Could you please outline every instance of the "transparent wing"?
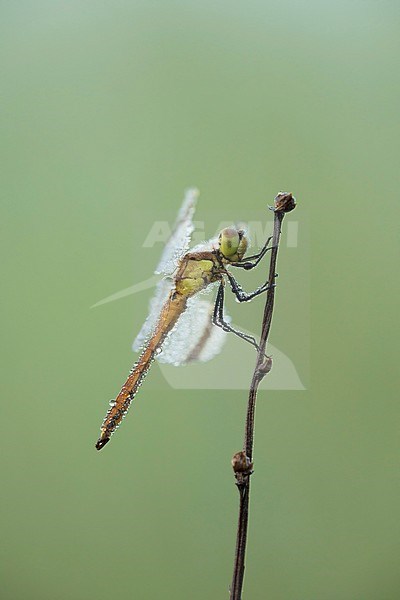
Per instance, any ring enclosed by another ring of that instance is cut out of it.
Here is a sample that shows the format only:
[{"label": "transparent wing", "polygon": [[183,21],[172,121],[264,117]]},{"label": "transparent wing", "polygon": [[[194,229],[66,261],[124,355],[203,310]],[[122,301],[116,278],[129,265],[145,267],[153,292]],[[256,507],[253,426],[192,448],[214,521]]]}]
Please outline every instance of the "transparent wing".
[{"label": "transparent wing", "polygon": [[189,299],[187,307],[172,331],[163,344],[162,350],[157,358],[158,362],[173,364],[177,366],[196,361],[200,361],[204,362],[210,360],[221,351],[226,338],[226,332],[212,323],[212,318],[214,307],[213,303],[204,299],[204,294],[195,296]]},{"label": "transparent wing", "polygon": [[[204,343],[202,345],[199,349],[198,355],[194,354],[194,355],[189,362],[196,360],[203,362],[206,362],[212,359],[221,352],[223,346],[227,337],[227,333],[220,328],[212,324],[212,325],[209,331],[209,335],[204,339]],[[230,322],[230,317],[228,317],[225,312],[224,317],[226,321]]]},{"label": "transparent wing", "polygon": [[155,271],[156,274],[160,274],[171,275],[175,270],[179,260],[189,248],[190,238],[194,228],[192,220],[195,210],[197,200],[199,193],[197,189],[191,188],[186,191],[182,206],[179,211],[173,230],[169,239],[166,243],[163,253]]},{"label": "transparent wing", "polygon": [[156,326],[163,306],[174,284],[173,280],[170,278],[164,278],[157,284],[155,293],[149,304],[149,313],[139,333],[135,339],[132,346],[133,350],[137,351],[141,349],[151,336]]},{"label": "transparent wing", "polygon": [[[177,366],[197,361],[205,362],[215,357],[221,350],[227,335],[223,330],[212,323],[214,304],[209,300],[205,298],[214,286],[210,285],[205,291],[189,299],[186,310],[182,314],[177,323],[164,342],[161,353],[156,357],[159,362],[170,364]],[[174,284],[173,278],[164,278],[158,283],[155,293],[150,302],[148,316],[132,345],[133,350],[138,351],[142,349],[151,336],[156,327],[161,310]],[[229,317],[225,315],[225,319],[229,321]]]},{"label": "transparent wing", "polygon": [[196,245],[192,248],[191,248],[190,252],[205,251],[212,251],[218,248],[218,237],[217,237],[204,241]]}]

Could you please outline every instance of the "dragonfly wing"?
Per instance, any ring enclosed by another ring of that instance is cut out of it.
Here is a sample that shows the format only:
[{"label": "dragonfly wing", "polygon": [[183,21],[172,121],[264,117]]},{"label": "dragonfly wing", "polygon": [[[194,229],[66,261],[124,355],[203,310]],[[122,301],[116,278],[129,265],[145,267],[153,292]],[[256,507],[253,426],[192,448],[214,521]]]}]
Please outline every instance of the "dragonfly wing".
[{"label": "dragonfly wing", "polygon": [[196,296],[189,299],[187,307],[172,331],[163,344],[162,351],[157,358],[158,362],[173,364],[176,366],[198,361],[204,362],[211,359],[220,352],[225,341],[226,337],[226,332],[212,323],[214,305],[208,300]]},{"label": "dragonfly wing", "polygon": [[[223,346],[226,340],[227,333],[220,328],[212,324],[208,330],[204,332],[204,335],[200,343],[193,351],[187,362],[192,362],[197,361],[206,362],[212,359],[221,352]],[[230,319],[225,312],[224,318],[229,322]]]},{"label": "dragonfly wing", "polygon": [[163,274],[168,275],[174,272],[180,259],[189,248],[190,238],[194,228],[192,219],[194,214],[197,200],[199,193],[197,189],[191,188],[186,191],[183,203],[180,209],[172,232],[170,237],[166,243],[163,253],[155,271],[156,274]]},{"label": "dragonfly wing", "polygon": [[204,241],[191,248],[190,252],[208,251],[212,251],[218,248],[218,237],[210,239],[208,241]]},{"label": "dragonfly wing", "polygon": [[171,290],[174,284],[173,280],[170,278],[164,278],[156,285],[156,291],[149,304],[149,313],[139,333],[135,339],[132,346],[133,350],[137,351],[142,348],[151,336],[156,326],[163,306],[168,297]]}]

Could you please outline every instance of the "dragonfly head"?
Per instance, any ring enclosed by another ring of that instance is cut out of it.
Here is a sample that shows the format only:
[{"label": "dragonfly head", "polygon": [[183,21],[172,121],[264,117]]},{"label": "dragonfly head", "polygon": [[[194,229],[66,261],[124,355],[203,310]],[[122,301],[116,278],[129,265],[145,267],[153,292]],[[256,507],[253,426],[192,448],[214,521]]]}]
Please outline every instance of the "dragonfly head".
[{"label": "dragonfly head", "polygon": [[243,257],[247,249],[248,242],[243,229],[239,229],[235,227],[229,227],[222,230],[219,235],[219,250],[223,257],[230,261],[234,262],[242,260]]}]

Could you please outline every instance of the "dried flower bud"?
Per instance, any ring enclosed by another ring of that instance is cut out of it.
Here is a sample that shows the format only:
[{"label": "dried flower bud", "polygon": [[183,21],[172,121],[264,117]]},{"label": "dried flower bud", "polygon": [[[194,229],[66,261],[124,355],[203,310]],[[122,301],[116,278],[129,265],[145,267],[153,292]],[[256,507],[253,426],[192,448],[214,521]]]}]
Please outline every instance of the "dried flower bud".
[{"label": "dried flower bud", "polygon": [[296,200],[292,193],[286,192],[281,192],[275,197],[274,204],[274,210],[281,212],[290,212],[295,208],[296,204]]},{"label": "dried flower bud", "polygon": [[235,474],[239,473],[248,474],[252,473],[253,464],[243,451],[235,453],[231,461],[232,466]]},{"label": "dried flower bud", "polygon": [[265,375],[271,371],[273,362],[271,356],[265,356],[263,363],[258,367],[258,371],[263,375]]}]

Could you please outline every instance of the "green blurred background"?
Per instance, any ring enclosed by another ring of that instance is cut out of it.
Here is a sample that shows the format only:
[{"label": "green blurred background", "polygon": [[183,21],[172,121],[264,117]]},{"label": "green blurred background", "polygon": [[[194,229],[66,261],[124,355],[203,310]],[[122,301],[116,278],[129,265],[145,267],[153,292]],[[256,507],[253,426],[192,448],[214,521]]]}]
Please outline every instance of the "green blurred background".
[{"label": "green blurred background", "polygon": [[[184,187],[196,184],[202,192],[197,216],[212,228],[213,215],[234,220],[262,215],[278,190],[288,189],[297,195],[298,248],[290,249],[283,242],[279,259],[279,287],[271,341],[292,358],[307,390],[262,392],[258,401],[255,458],[244,597],[254,600],[392,600],[400,598],[399,413],[395,384],[398,370],[396,331],[399,284],[394,262],[398,216],[399,4],[393,1],[282,2],[26,1],[1,3],[3,111],[2,255],[3,259],[2,453],[1,600],[180,599],[227,598],[231,575],[238,503],[229,461],[241,445],[246,398],[245,391],[179,391],[169,388],[155,365],[125,423],[107,448],[98,454],[93,448],[108,400],[116,394],[134,358],[129,347],[146,313],[150,291],[90,310],[97,300],[150,276],[161,249],[141,247],[154,219],[173,221]],[[263,302],[241,307],[228,299],[236,323],[258,331]],[[259,274],[244,274],[247,289],[259,283]]]}]

